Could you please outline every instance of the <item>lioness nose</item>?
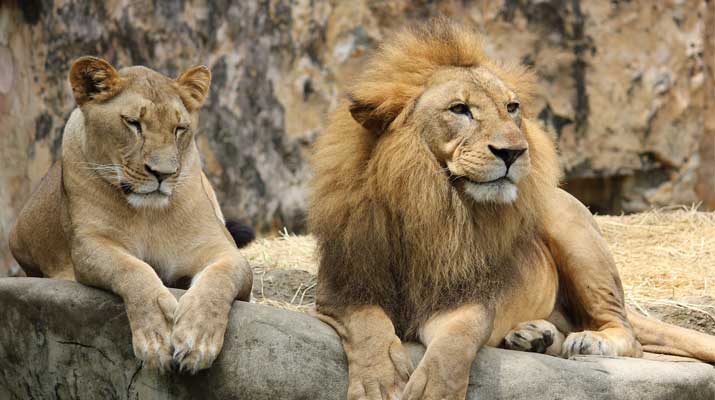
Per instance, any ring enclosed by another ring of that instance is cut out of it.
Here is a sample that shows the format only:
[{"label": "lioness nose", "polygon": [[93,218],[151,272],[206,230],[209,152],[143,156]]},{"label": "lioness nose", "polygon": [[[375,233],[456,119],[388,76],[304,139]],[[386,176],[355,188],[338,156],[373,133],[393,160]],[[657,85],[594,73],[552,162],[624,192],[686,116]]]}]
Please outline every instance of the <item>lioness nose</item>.
[{"label": "lioness nose", "polygon": [[145,168],[148,173],[156,177],[159,183],[160,183],[164,180],[172,175],[176,172],[175,168],[171,170],[167,169],[161,169],[154,167],[150,166],[149,164],[145,164]]},{"label": "lioness nose", "polygon": [[509,168],[526,150],[526,148],[498,148],[491,145],[488,145],[489,150],[497,157],[503,160],[507,168]]}]

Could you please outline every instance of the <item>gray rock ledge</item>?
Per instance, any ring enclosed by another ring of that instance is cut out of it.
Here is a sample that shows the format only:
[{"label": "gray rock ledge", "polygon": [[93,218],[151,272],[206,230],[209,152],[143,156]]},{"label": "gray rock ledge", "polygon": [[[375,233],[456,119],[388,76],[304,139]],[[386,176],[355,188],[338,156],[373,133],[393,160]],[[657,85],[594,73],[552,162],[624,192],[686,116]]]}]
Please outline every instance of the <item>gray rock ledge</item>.
[{"label": "gray rock ledge", "polygon": [[[307,315],[264,306],[237,302],[233,307],[223,350],[213,367],[194,376],[168,374],[164,376],[142,368],[133,356],[127,319],[121,299],[109,293],[70,282],[28,278],[2,278],[0,282],[0,399],[166,399],[173,398],[220,399],[336,399],[345,399],[347,376],[345,357],[336,334],[326,325]],[[481,351],[472,372],[469,399],[492,399],[715,399],[715,367],[703,363],[585,357],[567,360],[541,355],[488,348]],[[415,345],[411,347],[416,361],[422,354],[422,347]]]}]

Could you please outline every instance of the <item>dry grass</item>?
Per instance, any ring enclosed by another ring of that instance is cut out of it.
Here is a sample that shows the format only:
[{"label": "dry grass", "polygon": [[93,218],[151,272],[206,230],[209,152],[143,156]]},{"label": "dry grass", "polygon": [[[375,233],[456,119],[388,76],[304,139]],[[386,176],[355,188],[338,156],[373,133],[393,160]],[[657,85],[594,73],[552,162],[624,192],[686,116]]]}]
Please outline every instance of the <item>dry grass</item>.
[{"label": "dry grass", "polygon": [[668,305],[688,308],[706,313],[712,316],[715,312],[715,306],[699,304],[693,299],[705,296],[715,297],[715,213],[706,213],[687,208],[675,208],[625,216],[600,216],[596,218],[610,247],[619,270],[628,302],[643,310],[644,306],[659,305]]},{"label": "dry grass", "polygon": [[[600,216],[596,218],[609,245],[619,269],[628,301],[642,310],[646,306],[664,304],[693,309],[715,315],[713,307],[688,300],[697,297],[706,296],[715,297],[715,213],[698,212],[693,209],[678,208],[658,210],[645,213],[625,216]],[[315,257],[315,242],[311,236],[297,236],[282,232],[280,236],[272,239],[260,239],[242,251],[254,268],[257,281],[267,271],[274,269],[299,269],[315,274],[317,269]],[[300,305],[275,301],[256,295],[258,302],[293,309],[304,309],[311,304]],[[299,298],[313,282],[304,282],[296,291],[295,299]]]},{"label": "dry grass", "polygon": [[259,265],[267,269],[300,269],[315,274],[317,273],[317,263],[315,257],[315,242],[312,236],[296,236],[284,231],[274,238],[265,238],[259,239],[247,247],[241,250],[251,265]]},{"label": "dry grass", "polygon": [[313,307],[314,303],[304,301],[306,294],[310,291],[315,289],[315,279],[309,279],[299,282],[290,301],[284,301],[268,298],[262,290],[256,291],[256,287],[263,288],[266,273],[276,269],[301,270],[308,272],[314,276],[317,272],[317,263],[315,257],[315,241],[312,236],[300,236],[292,235],[283,230],[276,238],[263,238],[259,239],[241,251],[253,268],[254,274],[254,299],[257,303],[269,305],[274,307],[304,312]]}]

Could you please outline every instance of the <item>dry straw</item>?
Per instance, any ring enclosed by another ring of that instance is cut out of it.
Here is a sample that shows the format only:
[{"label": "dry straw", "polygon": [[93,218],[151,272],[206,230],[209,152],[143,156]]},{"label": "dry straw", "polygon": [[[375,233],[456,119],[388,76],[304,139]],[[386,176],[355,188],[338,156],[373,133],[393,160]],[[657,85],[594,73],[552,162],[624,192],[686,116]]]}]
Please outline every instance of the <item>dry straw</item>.
[{"label": "dry straw", "polygon": [[[715,316],[715,307],[711,304],[701,304],[693,298],[715,297],[715,213],[698,212],[693,208],[671,208],[624,216],[596,216],[597,221],[609,245],[621,275],[628,302],[635,307],[644,310],[653,305],[668,305],[687,308]],[[256,280],[261,279],[262,274],[273,269],[299,269],[315,274],[317,267],[315,256],[315,243],[312,237],[291,235],[284,231],[278,237],[271,239],[260,239],[242,251],[250,263],[255,266]],[[258,302],[291,309],[304,310],[312,305],[298,302],[314,282],[306,281],[297,288],[292,302],[280,302],[256,295]]]},{"label": "dry straw", "polygon": [[598,216],[597,220],[610,247],[619,270],[628,302],[642,310],[653,305],[667,305],[690,309],[708,314],[715,320],[715,307],[711,304],[700,304],[697,299],[706,296],[711,298],[715,297],[715,213],[698,212],[693,208],[671,208],[624,216]]}]

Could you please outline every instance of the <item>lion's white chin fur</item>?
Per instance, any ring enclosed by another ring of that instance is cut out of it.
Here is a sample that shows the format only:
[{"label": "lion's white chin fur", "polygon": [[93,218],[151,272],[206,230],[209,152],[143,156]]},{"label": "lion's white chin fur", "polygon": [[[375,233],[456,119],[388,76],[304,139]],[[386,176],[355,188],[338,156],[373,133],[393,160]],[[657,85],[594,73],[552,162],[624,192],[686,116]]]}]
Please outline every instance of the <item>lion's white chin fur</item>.
[{"label": "lion's white chin fur", "polygon": [[170,200],[170,196],[163,194],[157,193],[143,194],[139,194],[131,193],[127,195],[127,199],[130,205],[135,208],[140,209],[162,209],[168,207]]},{"label": "lion's white chin fur", "polygon": [[518,196],[518,189],[516,185],[510,181],[506,180],[500,180],[495,182],[478,184],[473,182],[466,182],[464,187],[466,193],[472,197],[477,203],[496,203],[509,204],[515,202]]}]

